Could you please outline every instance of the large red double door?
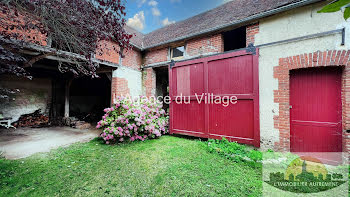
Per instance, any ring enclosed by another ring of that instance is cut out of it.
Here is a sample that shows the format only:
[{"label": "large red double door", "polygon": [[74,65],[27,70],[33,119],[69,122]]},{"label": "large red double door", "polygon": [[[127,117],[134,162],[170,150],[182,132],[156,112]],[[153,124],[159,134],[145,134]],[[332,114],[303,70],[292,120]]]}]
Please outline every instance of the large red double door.
[{"label": "large red double door", "polygon": [[[219,139],[225,137],[232,141],[260,146],[259,123],[258,55],[259,54],[252,54],[242,50],[237,52],[228,53],[176,63],[173,67],[169,68],[169,79],[171,103],[170,106],[170,133],[176,133],[207,138],[212,138]],[[215,104],[212,98],[217,98],[219,97],[223,99],[220,104]],[[237,98],[237,102],[229,102],[228,99],[234,99]],[[182,103],[178,102],[180,97],[184,99]],[[205,98],[209,98],[209,102],[205,102]],[[226,106],[225,102],[230,104]]]}]

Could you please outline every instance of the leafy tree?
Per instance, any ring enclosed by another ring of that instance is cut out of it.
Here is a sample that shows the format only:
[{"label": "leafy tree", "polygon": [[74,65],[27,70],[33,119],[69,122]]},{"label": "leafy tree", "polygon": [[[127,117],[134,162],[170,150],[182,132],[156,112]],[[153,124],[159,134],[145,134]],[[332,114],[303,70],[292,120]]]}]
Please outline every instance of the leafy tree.
[{"label": "leafy tree", "polygon": [[[128,49],[132,48],[129,42],[132,35],[128,34],[124,29],[125,23],[125,12],[124,1],[120,0],[0,0],[0,73],[11,73],[20,76],[29,76],[25,69],[33,64],[37,61],[51,55],[59,56],[71,60],[69,64],[60,62],[59,66],[59,70],[63,72],[70,71],[77,75],[84,74],[82,75],[96,76],[97,65],[93,63],[92,58],[94,53],[101,53],[104,47],[98,45],[103,41],[115,41],[120,47],[111,49],[120,52],[119,48]],[[24,48],[28,43],[43,44],[38,37],[49,37],[53,42],[53,46],[56,50],[33,57],[28,57],[23,55],[19,51]],[[86,58],[87,62],[82,62],[73,57],[58,52],[58,50],[73,52]]]},{"label": "leafy tree", "polygon": [[320,10],[319,9],[318,13],[325,13],[336,12],[342,10],[344,14],[344,18],[346,21],[349,17],[350,19],[350,0],[336,0],[325,6]]}]

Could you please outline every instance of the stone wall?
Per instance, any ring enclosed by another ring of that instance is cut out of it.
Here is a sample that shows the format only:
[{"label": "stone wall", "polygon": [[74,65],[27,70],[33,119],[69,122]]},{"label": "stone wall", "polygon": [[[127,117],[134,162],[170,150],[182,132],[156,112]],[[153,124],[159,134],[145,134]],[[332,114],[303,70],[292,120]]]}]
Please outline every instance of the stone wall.
[{"label": "stone wall", "polygon": [[2,100],[0,104],[0,113],[2,113],[4,117],[13,117],[12,122],[17,121],[20,116],[24,114],[32,113],[40,108],[45,115],[49,115],[49,110],[51,102],[52,86],[51,79],[45,78],[35,78],[32,80],[15,76],[5,75],[7,76],[2,75],[0,78],[0,87],[3,88],[14,89],[18,89],[19,91],[18,93],[14,94],[10,101],[6,101]]}]

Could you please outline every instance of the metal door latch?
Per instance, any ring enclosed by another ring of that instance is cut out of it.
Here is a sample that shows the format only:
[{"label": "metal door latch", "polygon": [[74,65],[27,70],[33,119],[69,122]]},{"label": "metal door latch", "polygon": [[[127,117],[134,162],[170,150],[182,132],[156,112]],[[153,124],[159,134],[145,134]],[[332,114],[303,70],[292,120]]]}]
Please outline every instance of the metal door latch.
[{"label": "metal door latch", "polygon": [[170,69],[175,66],[175,61],[173,60],[171,60],[170,65]]}]

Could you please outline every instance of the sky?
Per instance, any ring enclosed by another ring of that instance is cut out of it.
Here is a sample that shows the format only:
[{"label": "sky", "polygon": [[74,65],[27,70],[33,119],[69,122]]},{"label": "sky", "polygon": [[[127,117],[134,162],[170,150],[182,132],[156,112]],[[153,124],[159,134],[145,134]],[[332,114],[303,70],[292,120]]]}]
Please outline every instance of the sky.
[{"label": "sky", "polygon": [[172,23],[183,20],[216,7],[230,0],[127,0],[126,5],[126,14],[127,24],[145,34]]}]

